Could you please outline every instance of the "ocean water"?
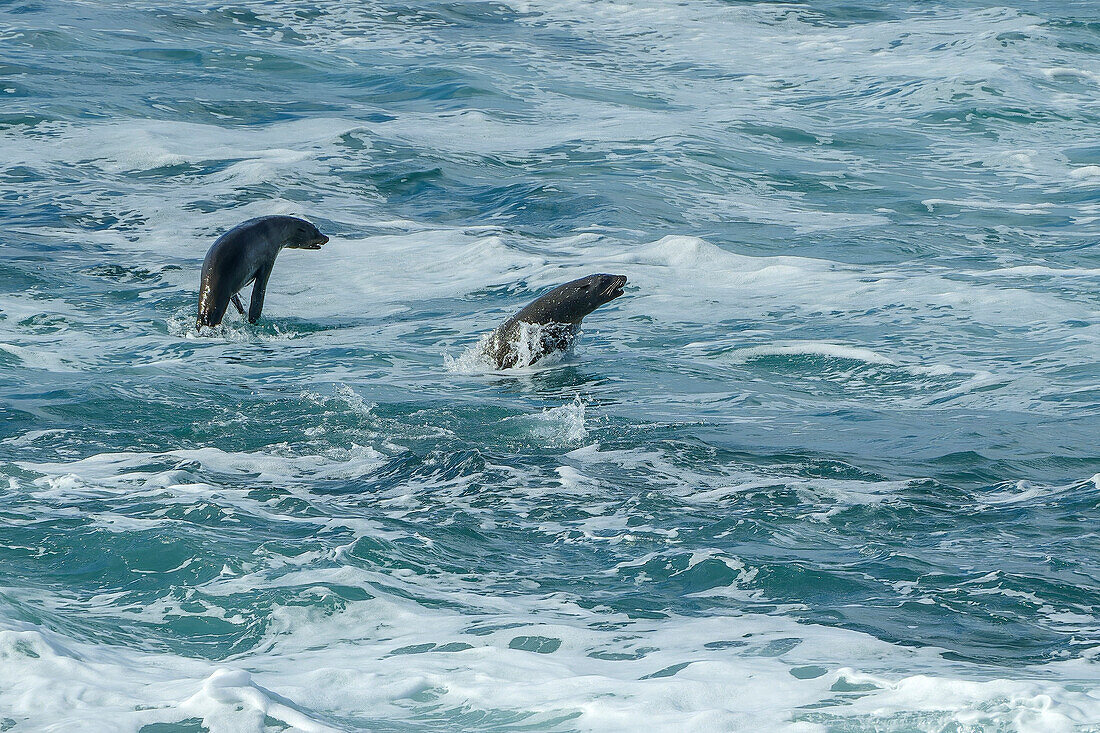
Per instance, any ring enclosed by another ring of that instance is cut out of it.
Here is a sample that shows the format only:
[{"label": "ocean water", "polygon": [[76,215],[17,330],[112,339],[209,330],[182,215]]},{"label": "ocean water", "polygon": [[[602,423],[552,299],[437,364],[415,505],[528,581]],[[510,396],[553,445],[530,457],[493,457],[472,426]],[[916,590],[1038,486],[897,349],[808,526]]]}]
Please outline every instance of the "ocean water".
[{"label": "ocean water", "polygon": [[[0,4],[0,561],[0,731],[926,731],[1100,731],[1100,6],[1091,1],[808,2],[508,0],[477,2],[193,2],[9,0]],[[194,332],[199,266],[213,239],[244,219],[265,214],[305,215],[333,239],[320,252],[285,250],[275,265],[262,322],[251,327],[233,312],[216,332]],[[628,275],[627,294],[588,317],[576,353],[524,368],[494,372],[476,359],[477,340],[545,289],[594,271]]]}]

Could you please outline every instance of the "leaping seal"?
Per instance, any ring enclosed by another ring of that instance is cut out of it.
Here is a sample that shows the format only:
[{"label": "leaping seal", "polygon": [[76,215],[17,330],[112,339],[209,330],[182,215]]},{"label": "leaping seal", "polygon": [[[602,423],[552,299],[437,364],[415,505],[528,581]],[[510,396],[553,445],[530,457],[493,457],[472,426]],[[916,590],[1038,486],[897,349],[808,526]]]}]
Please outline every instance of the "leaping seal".
[{"label": "leaping seal", "polygon": [[275,259],[283,247],[316,250],[329,241],[313,224],[305,220],[288,216],[266,216],[245,221],[224,234],[215,241],[205,257],[201,273],[197,327],[219,325],[231,301],[242,315],[245,313],[237,291],[254,281],[247,318],[250,323],[255,323],[261,315],[266,288]]},{"label": "leaping seal", "polygon": [[550,353],[569,350],[575,342],[582,319],[599,307],[621,296],[627,279],[624,275],[594,274],[561,285],[535,300],[495,330],[486,341],[485,352],[499,369],[508,369],[520,363],[522,340],[527,337],[524,327],[526,323],[538,327],[537,336],[538,340],[524,360],[526,365],[533,363]]}]

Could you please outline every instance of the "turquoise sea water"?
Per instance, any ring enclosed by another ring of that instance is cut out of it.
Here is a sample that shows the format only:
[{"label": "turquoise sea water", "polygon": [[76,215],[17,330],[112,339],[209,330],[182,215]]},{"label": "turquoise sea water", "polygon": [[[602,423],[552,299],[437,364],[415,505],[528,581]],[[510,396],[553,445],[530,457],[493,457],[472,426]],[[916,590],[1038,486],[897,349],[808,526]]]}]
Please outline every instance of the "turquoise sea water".
[{"label": "turquoise sea water", "polygon": [[[0,685],[0,731],[890,731],[1100,731],[1100,247],[1100,7],[1093,2],[580,2],[64,2],[0,2]],[[319,252],[287,250],[278,258],[260,325],[231,314],[216,333],[195,334],[198,270],[211,241],[242,219],[276,212],[308,217],[333,239]],[[474,359],[477,339],[548,287],[595,271],[627,274],[627,294],[589,317],[577,352],[560,362],[495,373]]]}]

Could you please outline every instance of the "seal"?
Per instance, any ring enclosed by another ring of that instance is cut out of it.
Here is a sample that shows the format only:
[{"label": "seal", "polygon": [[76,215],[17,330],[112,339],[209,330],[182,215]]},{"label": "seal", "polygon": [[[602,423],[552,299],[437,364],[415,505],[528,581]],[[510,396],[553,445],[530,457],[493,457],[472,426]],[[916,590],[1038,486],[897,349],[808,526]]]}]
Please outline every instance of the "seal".
[{"label": "seal", "polygon": [[215,241],[206,255],[201,272],[197,327],[219,325],[231,301],[242,315],[245,313],[237,291],[254,281],[247,318],[253,324],[260,318],[267,285],[276,258],[282,248],[317,250],[330,240],[313,224],[303,219],[287,216],[265,216],[245,221],[224,234]]},{"label": "seal", "polygon": [[[548,354],[573,348],[582,319],[599,307],[621,296],[627,280],[625,275],[594,274],[561,285],[533,301],[495,330],[486,341],[485,352],[499,369],[512,368],[521,362],[521,349],[530,348],[530,354],[523,354],[524,365],[532,364]],[[532,332],[525,329],[526,323],[536,327],[537,343],[525,344]]]}]

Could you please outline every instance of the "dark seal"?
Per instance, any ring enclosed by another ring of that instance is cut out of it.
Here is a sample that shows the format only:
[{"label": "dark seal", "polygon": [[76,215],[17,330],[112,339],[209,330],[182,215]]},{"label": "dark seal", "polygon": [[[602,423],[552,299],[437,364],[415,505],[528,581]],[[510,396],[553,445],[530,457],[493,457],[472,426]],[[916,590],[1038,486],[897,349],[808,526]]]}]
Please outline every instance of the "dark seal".
[{"label": "dark seal", "polygon": [[266,288],[275,260],[283,247],[316,250],[329,241],[311,222],[289,216],[267,216],[249,220],[235,227],[218,238],[207,253],[202,267],[197,327],[219,325],[231,301],[243,316],[244,310],[237,291],[254,281],[247,317],[250,323],[255,323],[261,315]]},{"label": "dark seal", "polygon": [[[582,319],[599,307],[621,296],[628,278],[622,275],[594,274],[562,285],[550,291],[525,307],[493,332],[486,343],[486,353],[499,369],[511,368],[523,361],[525,366],[534,363],[550,353],[569,350],[574,345]],[[537,343],[525,344],[525,338],[537,333]],[[527,331],[525,324],[538,327],[536,331]],[[530,353],[523,353],[526,348]]]}]

